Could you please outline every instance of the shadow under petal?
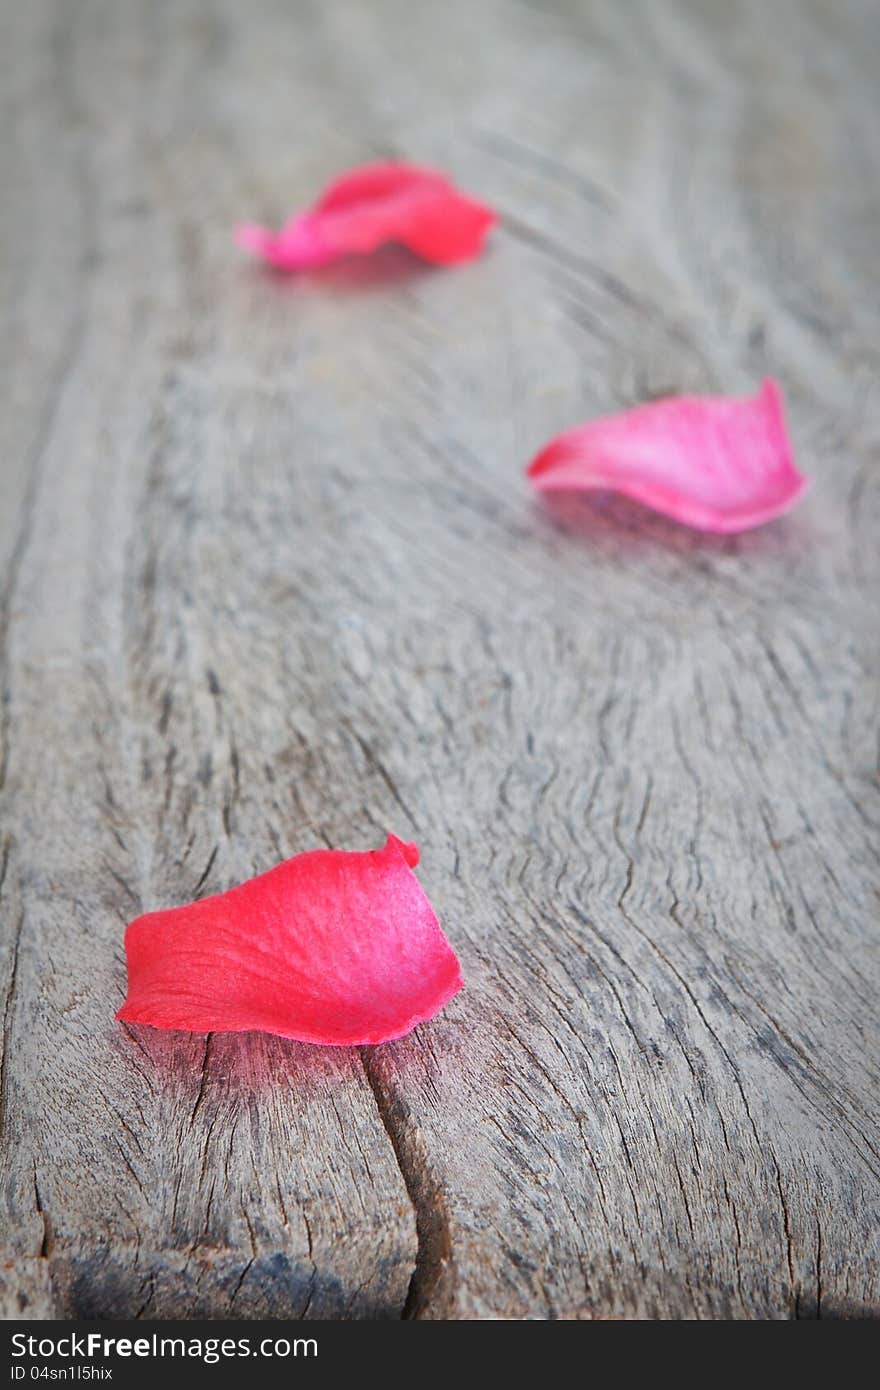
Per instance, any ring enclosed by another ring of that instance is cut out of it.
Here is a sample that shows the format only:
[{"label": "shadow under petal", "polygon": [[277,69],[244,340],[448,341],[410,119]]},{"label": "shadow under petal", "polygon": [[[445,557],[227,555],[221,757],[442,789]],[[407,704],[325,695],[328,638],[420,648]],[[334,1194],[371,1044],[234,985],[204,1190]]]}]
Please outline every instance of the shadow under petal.
[{"label": "shadow under petal", "polygon": [[276,292],[300,296],[304,291],[316,290],[335,295],[356,295],[407,284],[435,273],[437,268],[401,246],[389,245],[365,256],[348,255],[320,267],[307,270],[285,271],[264,265],[256,267],[256,274]]},{"label": "shadow under petal", "polygon": [[611,544],[627,555],[648,555],[659,552],[681,556],[711,556],[782,560],[801,554],[812,542],[812,527],[804,517],[780,516],[748,531],[724,534],[698,530],[680,523],[620,494],[609,491],[584,492],[573,490],[547,493],[533,501],[537,520],[569,538],[607,550]]},{"label": "shadow under petal", "polygon": [[137,1066],[143,1074],[145,1061],[148,1068],[146,1077],[157,1093],[163,1091],[196,1106],[207,1082],[213,1087],[222,1086],[225,1100],[234,1104],[248,1105],[265,1099],[280,1089],[292,1091],[305,1099],[351,1082],[361,1070],[356,1047],[319,1046],[255,1031],[199,1034],[124,1022],[118,1025],[128,1040],[121,1046],[137,1050]]}]

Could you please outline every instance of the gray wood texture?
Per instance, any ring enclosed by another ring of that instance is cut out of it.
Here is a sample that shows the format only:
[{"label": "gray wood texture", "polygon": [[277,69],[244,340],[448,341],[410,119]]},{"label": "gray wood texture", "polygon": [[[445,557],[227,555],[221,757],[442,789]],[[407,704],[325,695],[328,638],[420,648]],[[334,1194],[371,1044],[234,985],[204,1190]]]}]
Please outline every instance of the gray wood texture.
[{"label": "gray wood texture", "polygon": [[[875,3],[472,1],[318,4],[4,0],[2,14],[0,573],[3,1222],[0,1291],[6,1316],[820,1317],[880,1312],[877,774],[880,403],[880,11]],[[468,987],[435,1022],[382,1049],[328,1051],[266,1038],[162,1034],[113,1022],[124,988],[123,926],[134,914],[219,890],[306,847],[379,845],[388,828],[421,844],[421,876],[462,959]],[[784,383],[797,456],[815,487],[795,514],[738,540],[700,537],[616,499],[536,501],[522,475],[531,453],[557,429],[664,391],[748,391],[768,372]],[[449,273],[430,272],[395,250],[296,280],[269,277],[236,253],[229,230],[240,217],[278,221],[347,165],[389,155],[440,165],[503,215],[485,258]]]}]

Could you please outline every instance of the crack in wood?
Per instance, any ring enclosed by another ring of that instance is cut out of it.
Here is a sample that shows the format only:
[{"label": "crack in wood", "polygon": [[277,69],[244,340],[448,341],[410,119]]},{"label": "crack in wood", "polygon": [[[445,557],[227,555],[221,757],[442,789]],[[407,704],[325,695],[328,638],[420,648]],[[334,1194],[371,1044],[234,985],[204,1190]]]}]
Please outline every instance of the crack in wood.
[{"label": "crack in wood", "polygon": [[417,1238],[417,1253],[406,1299],[401,1312],[403,1319],[417,1318],[430,1310],[432,1316],[443,1316],[442,1308],[449,1299],[449,1290],[444,1288],[442,1299],[436,1300],[440,1284],[449,1281],[452,1254],[452,1243],[445,1197],[431,1170],[430,1160],[424,1139],[412,1121],[401,1099],[380,1075],[371,1048],[359,1048],[364,1071],[373,1093],[378,1111],[397,1161],[415,1215]]}]

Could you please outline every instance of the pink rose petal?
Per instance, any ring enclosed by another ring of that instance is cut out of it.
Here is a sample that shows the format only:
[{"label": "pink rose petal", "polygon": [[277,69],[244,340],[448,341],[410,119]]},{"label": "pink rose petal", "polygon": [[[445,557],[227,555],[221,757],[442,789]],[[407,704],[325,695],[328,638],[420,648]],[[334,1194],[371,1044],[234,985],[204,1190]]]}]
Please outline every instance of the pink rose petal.
[{"label": "pink rose petal", "polygon": [[251,223],[236,228],[237,243],[277,269],[293,271],[314,268],[347,254],[368,254],[389,242],[400,243],[429,262],[444,266],[469,259],[481,252],[486,234],[497,218],[492,210],[458,192],[446,177],[435,171],[401,163],[382,163],[356,168],[331,183],[311,209],[293,216],[278,233]]},{"label": "pink rose petal", "polygon": [[128,994],[116,1017],[129,1022],[197,1032],[259,1030],[312,1043],[341,1045],[374,1044],[401,1036],[431,1017],[462,987],[459,964],[413,871],[419,857],[417,847],[391,836],[382,850],[363,853],[321,850],[300,854],[236,888],[185,906],[146,914],[129,923],[124,940],[128,965]]},{"label": "pink rose petal", "polygon": [[682,523],[710,532],[731,533],[750,529],[790,509],[809,485],[794,463],[785,423],[781,390],[775,381],[767,378],[754,398],[680,396],[646,404],[617,415],[602,418],[555,437],[529,465],[528,474],[536,488],[545,491],[564,489],[605,489],[619,492]]}]

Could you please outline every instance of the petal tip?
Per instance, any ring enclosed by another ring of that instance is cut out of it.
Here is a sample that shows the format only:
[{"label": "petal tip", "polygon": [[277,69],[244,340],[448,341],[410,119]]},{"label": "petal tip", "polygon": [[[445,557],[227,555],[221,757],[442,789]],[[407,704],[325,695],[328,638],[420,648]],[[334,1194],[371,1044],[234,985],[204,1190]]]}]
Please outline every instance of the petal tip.
[{"label": "petal tip", "polygon": [[267,228],[254,223],[238,223],[233,230],[233,241],[242,249],[252,254],[259,255],[264,255],[266,251],[266,244],[270,234]]},{"label": "petal tip", "polygon": [[420,863],[420,852],[416,842],[405,842],[391,832],[387,837],[385,849],[393,848],[401,854],[410,868],[414,868]]}]

